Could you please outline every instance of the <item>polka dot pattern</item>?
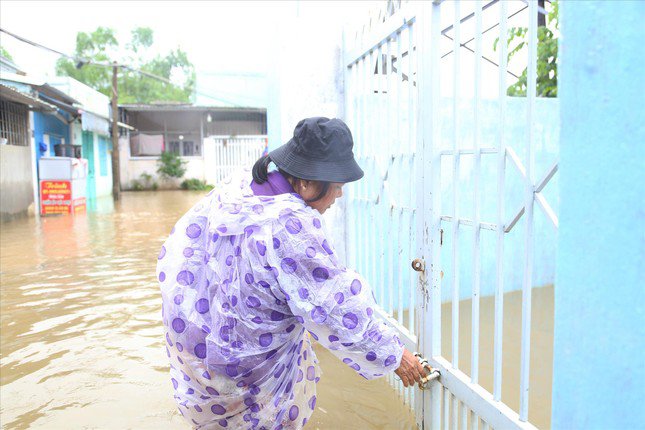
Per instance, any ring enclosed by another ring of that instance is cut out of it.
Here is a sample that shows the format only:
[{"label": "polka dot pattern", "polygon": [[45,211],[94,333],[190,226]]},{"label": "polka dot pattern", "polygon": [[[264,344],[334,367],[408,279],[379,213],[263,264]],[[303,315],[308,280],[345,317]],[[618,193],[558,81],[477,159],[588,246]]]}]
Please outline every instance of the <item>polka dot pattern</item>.
[{"label": "polka dot pattern", "polygon": [[186,234],[189,238],[194,239],[195,239],[200,236],[202,231],[201,227],[197,224],[195,223],[191,223],[186,229]]},{"label": "polka dot pattern", "polygon": [[[393,371],[402,348],[401,343],[390,328],[374,319],[374,299],[370,286],[357,274],[339,265],[333,250],[325,235],[319,215],[307,207],[304,201],[293,196],[253,196],[248,187],[249,181],[234,179],[210,194],[177,223],[176,233],[159,249],[157,275],[163,298],[162,318],[166,327],[165,350],[170,362],[171,381],[180,411],[192,427],[215,428],[299,428],[307,423],[316,407],[316,385],[320,379],[311,346],[314,339],[341,355],[346,365],[368,379]],[[252,384],[259,380],[267,381],[260,386]]]}]

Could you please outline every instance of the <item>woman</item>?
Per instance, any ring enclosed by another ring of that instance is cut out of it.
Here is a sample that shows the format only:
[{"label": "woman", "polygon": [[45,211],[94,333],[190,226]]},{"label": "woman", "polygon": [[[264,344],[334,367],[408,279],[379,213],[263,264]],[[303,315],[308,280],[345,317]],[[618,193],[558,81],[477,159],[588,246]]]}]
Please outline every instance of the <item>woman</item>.
[{"label": "woman", "polygon": [[[293,140],[258,160],[253,169],[251,182],[247,172],[227,180],[223,186],[213,191],[179,220],[160,252],[157,271],[163,298],[162,312],[173,385],[180,412],[197,428],[217,428],[298,429],[303,427],[315,408],[317,383],[321,373],[311,346],[309,334],[367,380],[396,370],[407,387],[426,375],[417,359],[403,347],[394,330],[374,316],[375,300],[363,277],[341,265],[325,235],[321,216],[342,194],[342,184],[360,179],[364,174],[353,158],[351,132],[340,119],[310,118],[301,121],[295,128]],[[267,173],[271,161],[279,170]]]}]

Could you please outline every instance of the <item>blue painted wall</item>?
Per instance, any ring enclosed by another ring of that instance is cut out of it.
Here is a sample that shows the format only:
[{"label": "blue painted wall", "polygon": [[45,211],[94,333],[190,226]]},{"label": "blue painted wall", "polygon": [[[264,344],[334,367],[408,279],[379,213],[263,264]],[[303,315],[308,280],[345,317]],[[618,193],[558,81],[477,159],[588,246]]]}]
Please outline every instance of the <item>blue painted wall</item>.
[{"label": "blue painted wall", "polygon": [[644,307],[645,281],[643,276],[644,222],[643,202],[645,126],[642,34],[645,2],[562,1],[561,5],[562,27],[559,91],[562,115],[560,185],[560,226],[555,296],[555,333],[553,403],[552,424],[554,429],[636,429],[645,427],[645,311]]},{"label": "blue painted wall", "polygon": [[[43,156],[54,156],[54,144],[59,143],[61,138],[64,138],[66,144],[70,144],[70,128],[68,124],[63,122],[55,116],[38,112],[34,112],[34,134],[37,157],[37,161]],[[40,151],[40,144],[44,141],[42,136],[46,134],[50,135],[50,152],[45,154]],[[68,117],[67,113],[60,112],[61,116]]]},{"label": "blue painted wall", "polygon": [[[351,207],[349,222],[352,226],[362,222],[373,223],[379,229],[393,228],[405,232],[398,235],[392,232],[366,237],[355,228],[350,235],[351,249],[356,250],[356,267],[370,282],[379,298],[381,289],[390,290],[389,278],[396,279],[397,290],[402,289],[403,307],[408,308],[410,290],[417,287],[417,274],[410,269],[410,263],[415,257],[416,221],[404,214],[400,225],[397,216],[391,217],[387,202],[394,201],[406,207],[416,207],[416,194],[410,196],[408,191],[410,164],[393,165],[388,172],[388,187],[384,192],[385,207],[374,213],[365,212],[364,206]],[[503,128],[506,146],[513,148],[524,165],[527,165],[525,146],[528,138],[527,119],[527,99],[523,97],[505,97],[506,111],[504,125],[499,122],[499,101],[482,99],[479,112],[480,125],[479,143],[482,148],[499,147],[499,131]],[[534,109],[533,176],[535,181],[541,178],[559,158],[560,120],[560,103],[558,98],[537,98]],[[441,215],[451,215],[456,186],[458,193],[458,209],[460,217],[474,219],[474,189],[473,156],[463,155],[460,162],[460,175],[454,182],[452,176],[452,158],[443,156],[442,176]],[[553,285],[555,278],[557,231],[536,203],[534,210],[534,240],[532,286],[539,287]],[[503,260],[504,292],[522,290],[524,271],[525,231],[524,216],[505,237]],[[497,184],[497,154],[482,154],[479,206],[481,221],[496,224],[498,199]],[[473,228],[461,225],[458,248],[459,268],[459,296],[462,301],[471,297],[474,279]],[[493,296],[496,286],[496,232],[482,229],[480,240],[480,296]],[[505,173],[504,222],[509,222],[524,203],[524,181],[511,162],[507,160]],[[451,301],[454,283],[452,256],[452,222],[443,222],[444,233],[440,267],[444,273],[441,290],[443,303]],[[384,167],[366,159],[360,159],[359,163],[366,173],[364,179],[348,186],[350,193],[358,191],[360,195],[376,196],[380,191]],[[460,99],[459,104],[458,142],[460,148],[472,148],[474,134],[473,99]],[[440,126],[440,149],[453,149],[453,126],[452,99],[441,99]],[[556,213],[559,208],[558,173],[541,192]],[[391,237],[397,237],[397,247],[401,248],[400,264],[393,264],[394,273],[390,273]],[[385,135],[377,134],[380,147],[386,147]],[[381,250],[385,250],[384,269],[380,268]],[[371,261],[375,261],[379,267],[371,267]]]}]

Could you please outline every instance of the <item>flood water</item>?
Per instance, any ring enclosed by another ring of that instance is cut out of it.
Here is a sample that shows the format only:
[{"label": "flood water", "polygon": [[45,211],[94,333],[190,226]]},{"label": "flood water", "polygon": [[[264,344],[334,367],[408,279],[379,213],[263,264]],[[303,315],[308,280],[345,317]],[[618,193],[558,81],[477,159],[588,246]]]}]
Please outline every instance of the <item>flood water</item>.
[{"label": "flood water", "polygon": [[[532,307],[529,372],[529,421],[541,430],[550,428],[551,412],[553,361],[553,285],[532,289]],[[513,410],[519,413],[520,385],[520,378],[522,295],[520,290],[504,294],[502,370],[502,387],[501,400]],[[481,297],[480,305],[479,384],[491,393],[493,392],[494,344],[494,297]],[[471,300],[462,300],[459,307],[459,369],[467,375],[471,376]],[[452,337],[451,322],[452,314],[451,303],[442,305],[442,354],[447,360],[452,360]]]},{"label": "flood water", "polygon": [[[188,428],[174,404],[160,317],[160,296],[155,277],[156,256],[163,241],[178,218],[200,198],[200,193],[168,191],[153,193],[125,193],[115,207],[110,199],[100,202],[85,215],[18,220],[3,224],[0,245],[0,422],[5,429],[45,429],[93,428],[110,429],[161,429]],[[414,427],[414,418],[384,380],[366,381],[317,344],[316,350],[324,373],[318,387],[317,407],[307,429],[408,429]]]}]

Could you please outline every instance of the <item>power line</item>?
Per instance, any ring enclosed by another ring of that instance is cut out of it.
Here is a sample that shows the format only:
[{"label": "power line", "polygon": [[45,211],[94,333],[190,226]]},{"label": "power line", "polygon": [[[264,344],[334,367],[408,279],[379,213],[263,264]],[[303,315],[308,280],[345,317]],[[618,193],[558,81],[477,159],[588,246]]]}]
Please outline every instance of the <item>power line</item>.
[{"label": "power line", "polygon": [[[177,85],[167,78],[124,64],[114,63],[104,63],[98,62],[85,58],[70,55],[25,38],[0,27],[0,31],[5,33],[24,43],[26,43],[37,48],[45,50],[74,61],[81,67],[84,65],[92,65],[102,67],[120,67],[142,75],[165,83],[176,87]],[[234,107],[241,107],[240,105],[209,94],[202,93],[195,90],[194,94],[204,96],[214,100],[230,104]]]}]

